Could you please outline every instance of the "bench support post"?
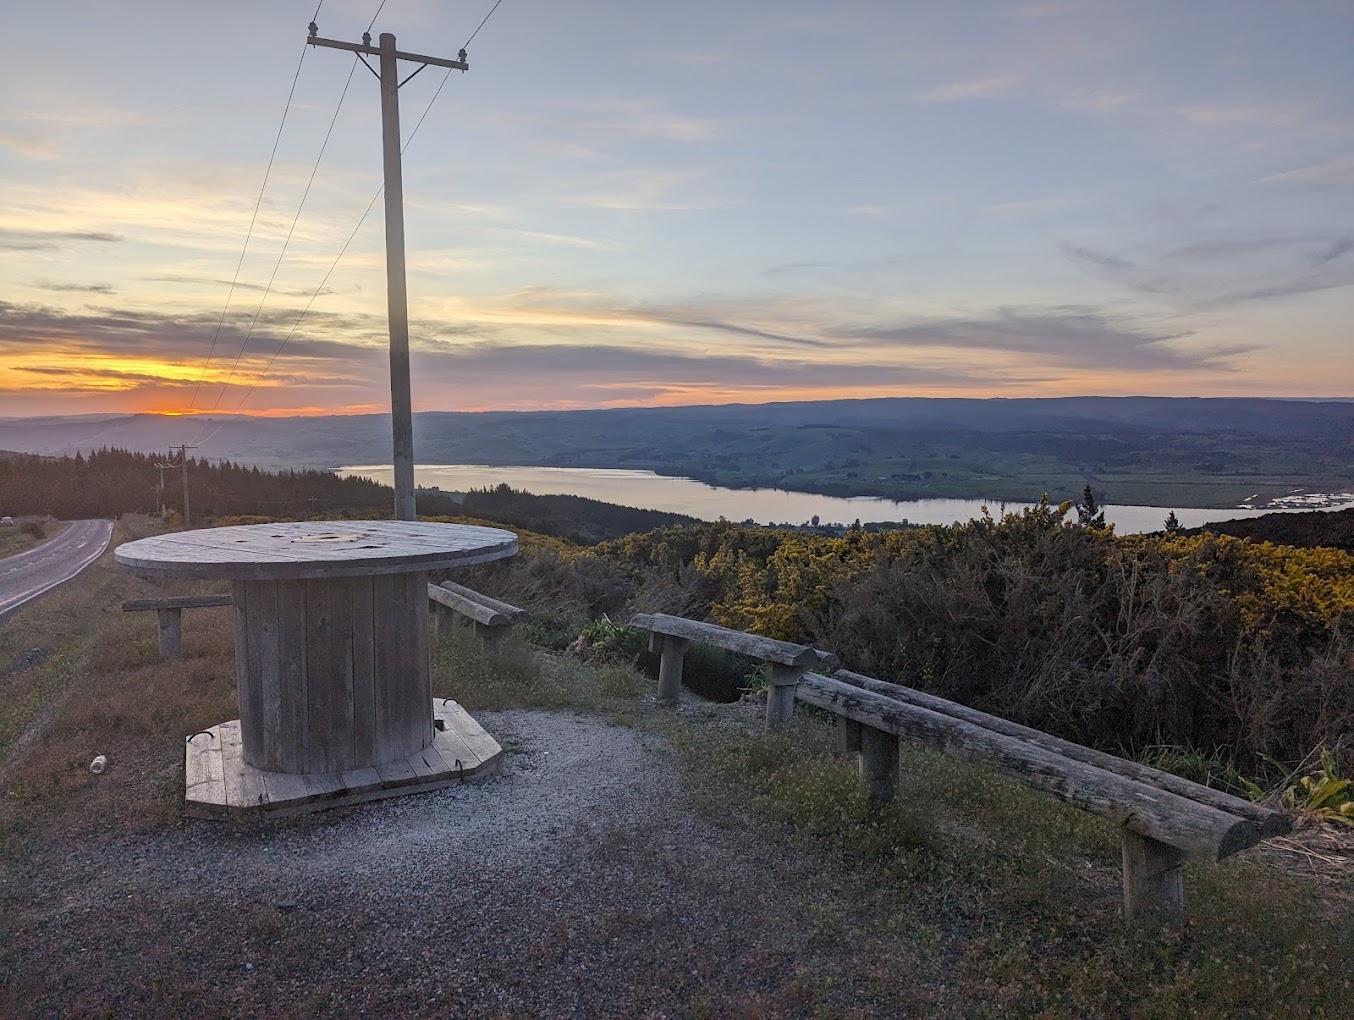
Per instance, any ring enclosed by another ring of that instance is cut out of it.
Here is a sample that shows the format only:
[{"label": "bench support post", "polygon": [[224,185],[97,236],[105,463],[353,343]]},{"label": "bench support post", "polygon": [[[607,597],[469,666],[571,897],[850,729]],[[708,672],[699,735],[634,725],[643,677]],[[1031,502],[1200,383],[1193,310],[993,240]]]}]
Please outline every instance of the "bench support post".
[{"label": "bench support post", "polygon": [[682,672],[685,652],[690,642],[686,639],[665,635],[662,639],[658,684],[658,701],[668,703],[676,703],[680,692]]},{"label": "bench support post", "polygon": [[836,729],[837,747],[837,752],[844,756],[857,754],[861,751],[862,743],[862,723],[840,715],[834,715]]},{"label": "bench support post", "polygon": [[859,732],[860,752],[858,767],[861,788],[871,800],[884,803],[893,802],[897,791],[899,763],[899,739],[897,735],[868,726],[861,726]]},{"label": "bench support post", "polygon": [[500,653],[503,640],[511,629],[511,624],[505,625],[487,625],[474,621],[475,632],[479,640],[482,654],[486,656],[496,656]]},{"label": "bench support post", "polygon": [[807,666],[787,666],[771,662],[766,662],[767,703],[766,726],[768,730],[783,726],[788,723],[793,713],[797,685],[807,670]]},{"label": "bench support post", "polygon": [[1123,877],[1125,917],[1130,923],[1155,918],[1173,926],[1183,923],[1185,914],[1182,865],[1187,855],[1181,850],[1152,838],[1124,829],[1122,835]]},{"label": "bench support post", "polygon": [[182,633],[181,624],[182,610],[178,608],[161,608],[156,610],[158,619],[160,657],[165,660],[180,659],[182,655]]}]

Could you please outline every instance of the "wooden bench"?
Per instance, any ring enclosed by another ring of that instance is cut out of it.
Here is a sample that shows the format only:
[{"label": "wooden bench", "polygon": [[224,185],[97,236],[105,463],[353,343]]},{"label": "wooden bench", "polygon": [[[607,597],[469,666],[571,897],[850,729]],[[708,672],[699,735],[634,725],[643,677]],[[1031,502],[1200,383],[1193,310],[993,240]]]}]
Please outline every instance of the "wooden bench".
[{"label": "wooden bench", "polygon": [[183,609],[218,607],[233,605],[233,597],[229,595],[204,596],[130,600],[122,603],[122,611],[127,612],[146,611],[153,610],[157,612],[159,628],[159,650],[162,659],[178,659],[182,657],[182,623],[181,618]]},{"label": "wooden bench", "polygon": [[650,651],[661,656],[658,683],[658,699],[662,702],[676,702],[680,689],[684,656],[687,648],[693,640],[759,659],[764,662],[768,694],[766,721],[768,729],[782,725],[792,716],[796,685],[811,667],[831,669],[837,665],[836,657],[808,646],[777,640],[666,614],[638,614],[631,621],[631,625],[651,632]]},{"label": "wooden bench", "polygon": [[988,766],[1077,807],[1113,821],[1121,829],[1125,916],[1132,921],[1152,915],[1176,924],[1184,918],[1183,862],[1192,856],[1216,861],[1292,828],[1285,814],[1151,768],[914,690],[842,670],[831,677],[807,672],[797,686],[796,698],[838,715],[840,747],[847,751],[859,751],[861,784],[874,799],[891,800],[898,779],[898,740],[900,736],[929,745],[949,755]]},{"label": "wooden bench", "polygon": [[529,612],[450,581],[446,581],[438,585],[428,584],[428,596],[432,604],[434,633],[438,633],[442,616],[447,611],[471,621],[485,655],[497,655],[505,638],[514,624],[531,618]]}]

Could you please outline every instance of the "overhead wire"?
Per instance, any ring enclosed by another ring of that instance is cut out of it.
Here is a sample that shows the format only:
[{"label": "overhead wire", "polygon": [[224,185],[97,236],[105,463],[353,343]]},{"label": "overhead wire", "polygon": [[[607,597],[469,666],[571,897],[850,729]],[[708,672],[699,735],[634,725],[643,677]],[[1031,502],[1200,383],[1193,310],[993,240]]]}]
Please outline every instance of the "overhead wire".
[{"label": "overhead wire", "polygon": [[221,399],[233,378],[254,331],[286,253],[311,189],[351,83],[358,61],[355,57],[305,188],[261,299],[230,371],[222,386],[212,410],[219,408]]},{"label": "overhead wire", "polygon": [[[270,176],[304,61],[309,46],[303,44],[301,55],[297,65],[268,161],[263,180],[253,211],[240,256],[235,269],[202,372],[197,381],[189,409],[194,408],[213,356],[215,347],[219,339],[230,303],[237,285],[244,260],[248,249]],[[316,16],[319,10],[317,5]]]},{"label": "overhead wire", "polygon": [[[266,376],[275,362],[297,330],[347,251],[384,190],[383,184],[376,191],[327,271],[277,349],[236,405],[232,413],[238,412]],[[447,82],[453,69],[449,68],[401,147],[401,156],[407,151]],[[501,4],[502,0],[496,1],[462,47],[463,51],[467,49]],[[204,438],[198,440],[198,445],[204,444],[226,427],[223,423]],[[368,27],[369,32],[387,1],[382,0]],[[353,77],[350,69],[349,81]]]}]

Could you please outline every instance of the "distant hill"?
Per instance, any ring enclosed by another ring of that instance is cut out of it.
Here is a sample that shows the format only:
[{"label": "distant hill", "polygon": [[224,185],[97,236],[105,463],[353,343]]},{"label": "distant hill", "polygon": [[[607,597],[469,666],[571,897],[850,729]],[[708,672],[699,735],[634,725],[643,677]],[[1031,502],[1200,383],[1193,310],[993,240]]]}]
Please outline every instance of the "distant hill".
[{"label": "distant hill", "polygon": [[[1232,506],[1254,495],[1262,500],[1304,488],[1314,492],[1354,487],[1354,402],[1239,398],[1078,397],[1038,399],[944,399],[914,398],[539,412],[419,413],[413,418],[418,462],[644,469],[718,484],[905,499],[935,496],[1018,500],[1075,498],[1088,483],[1108,502],[1176,506]],[[148,453],[202,441],[198,455],[266,467],[328,468],[390,461],[389,416],[266,418],[126,415],[109,418],[0,420],[0,447],[63,454],[112,446]]]},{"label": "distant hill", "polygon": [[[1260,517],[1210,523],[1206,530],[1253,540],[1306,548],[1323,546],[1340,549],[1354,553],[1354,508],[1338,511],[1266,514]],[[1206,529],[1194,529],[1194,533]]]}]

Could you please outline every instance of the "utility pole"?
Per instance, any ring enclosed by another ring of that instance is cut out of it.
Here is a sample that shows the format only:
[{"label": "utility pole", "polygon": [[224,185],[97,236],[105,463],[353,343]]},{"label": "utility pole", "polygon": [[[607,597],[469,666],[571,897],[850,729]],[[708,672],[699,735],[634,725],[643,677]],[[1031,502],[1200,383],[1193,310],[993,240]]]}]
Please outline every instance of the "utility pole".
[{"label": "utility pole", "polygon": [[191,446],[181,444],[179,448],[182,471],[183,523],[184,529],[189,530],[191,526],[188,479],[188,460],[186,454],[187,449],[196,449],[197,445]]},{"label": "utility pole", "polygon": [[[364,33],[361,45],[318,37],[318,27],[313,21],[309,26],[308,45],[353,51],[381,82],[385,222],[391,381],[395,520],[416,520],[409,354],[409,347],[398,89],[428,65],[468,70],[464,48],[454,60],[398,51],[394,34],[381,33],[378,47],[372,47],[370,33]],[[401,82],[398,69],[400,59],[422,65]],[[379,58],[379,73],[365,60],[367,55]]]},{"label": "utility pole", "polygon": [[159,483],[156,490],[157,498],[157,513],[163,522],[165,515],[165,509],[163,495],[165,486],[164,475],[165,470],[177,466],[172,463],[161,463],[157,462],[153,465],[159,469]]}]

